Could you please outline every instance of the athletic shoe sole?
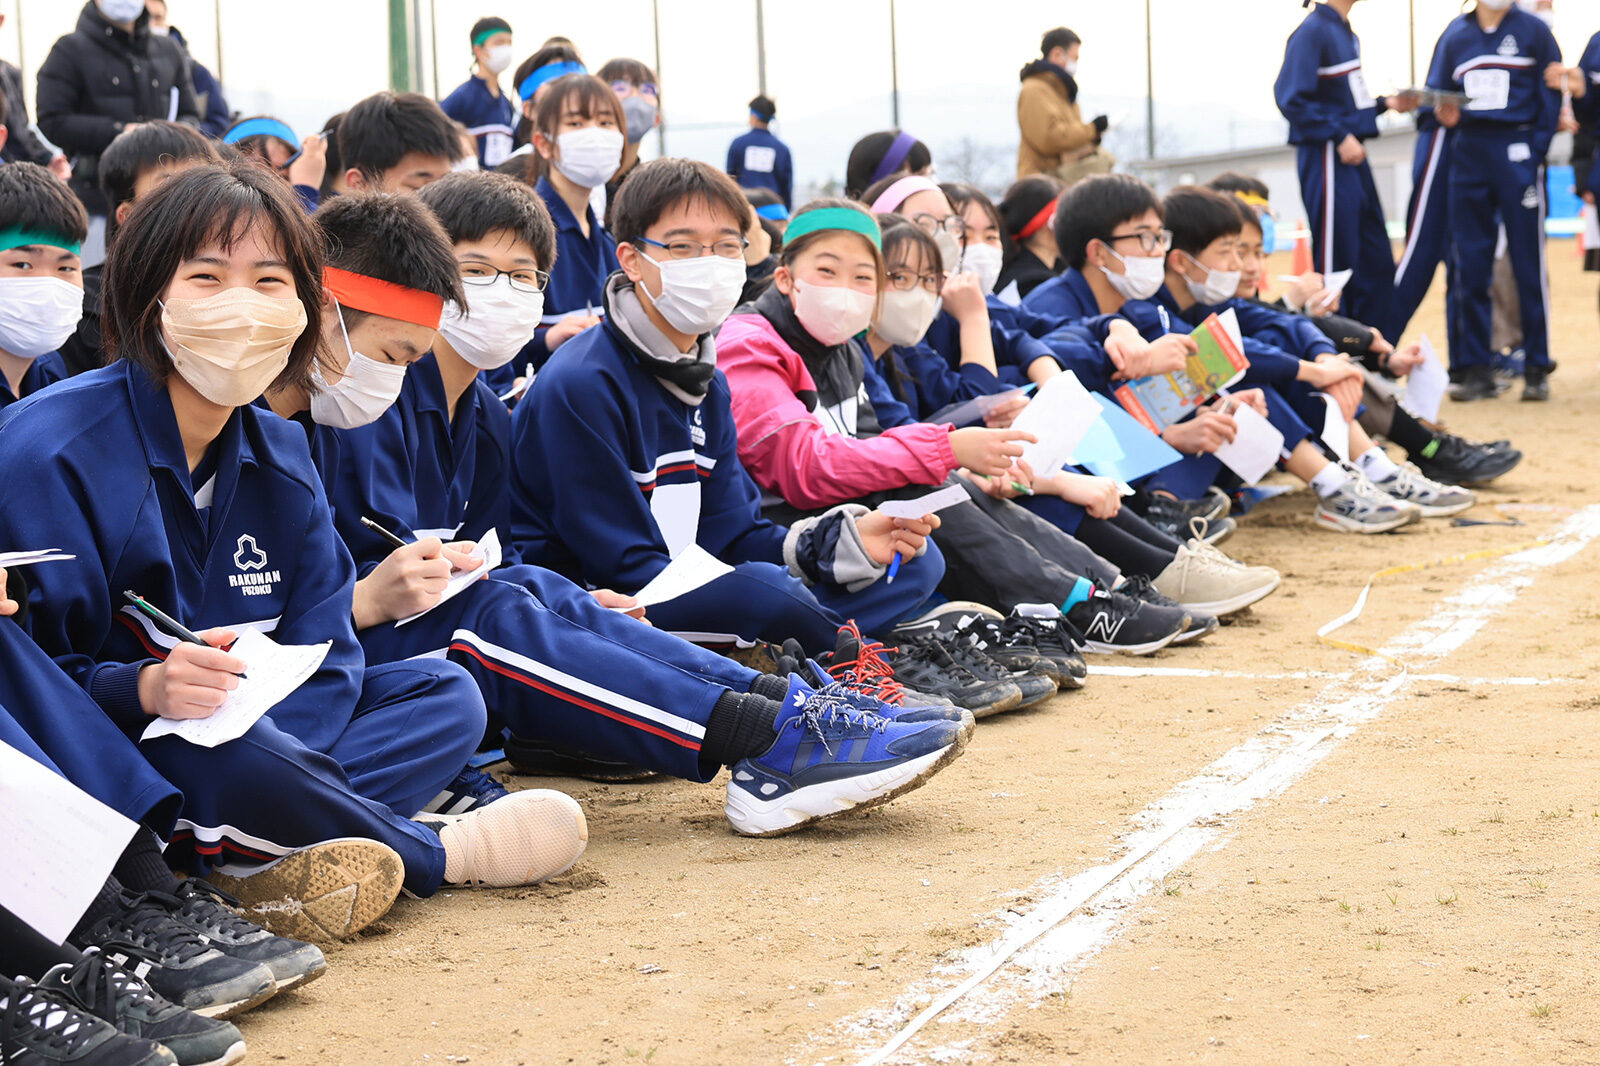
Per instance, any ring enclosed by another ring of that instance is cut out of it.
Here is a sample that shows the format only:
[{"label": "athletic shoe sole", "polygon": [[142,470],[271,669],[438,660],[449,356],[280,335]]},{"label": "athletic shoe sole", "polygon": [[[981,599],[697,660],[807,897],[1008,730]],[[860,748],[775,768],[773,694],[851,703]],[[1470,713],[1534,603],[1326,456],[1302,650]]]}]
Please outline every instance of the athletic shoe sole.
[{"label": "athletic shoe sole", "polygon": [[1017,709],[1023,705],[1024,694],[1021,688],[1013,682],[1006,682],[1007,689],[1003,698],[997,699],[985,705],[974,706],[971,702],[957,704],[971,712],[976,720]]},{"label": "athletic shoe sole", "polygon": [[1196,626],[1192,621],[1189,627],[1175,637],[1171,642],[1172,646],[1185,645],[1199,642],[1216,631],[1220,628],[1220,620],[1213,615],[1207,625]]},{"label": "athletic shoe sole", "polygon": [[894,627],[888,638],[898,643],[919,636],[939,632],[941,619],[951,616],[981,615],[996,619],[1003,619],[1004,615],[995,609],[970,601],[948,601],[911,620]]},{"label": "athletic shoe sole", "polygon": [[506,759],[512,771],[520,776],[546,776],[579,778],[599,783],[635,783],[662,777],[661,772],[616,760],[607,760],[591,757],[583,753],[560,750],[511,737],[505,744]]},{"label": "athletic shoe sole", "polygon": [[1281,574],[1268,585],[1244,592],[1224,600],[1207,602],[1180,602],[1180,606],[1189,611],[1217,617],[1225,617],[1243,610],[1258,602],[1276,590],[1281,583]]},{"label": "athletic shoe sole", "polygon": [[1422,515],[1419,509],[1406,510],[1394,519],[1382,522],[1361,522],[1324,510],[1319,507],[1314,516],[1317,527],[1333,531],[1363,534],[1376,534],[1388,532],[1420,521]]},{"label": "athletic shoe sole", "polygon": [[[905,793],[919,787],[959,756],[967,744],[971,733],[959,732],[954,742],[942,749],[872,773],[806,787],[769,801],[763,801],[730,783],[725,802],[725,816],[735,832],[742,836],[767,838],[785,835],[830,818],[853,811],[861,811],[885,804]],[[840,790],[842,785],[850,786],[848,793]]]},{"label": "athletic shoe sole", "polygon": [[1114,645],[1091,640],[1083,641],[1082,648],[1085,653],[1108,655],[1119,654],[1142,656],[1150,655],[1175,642],[1184,635],[1184,631],[1177,631],[1154,641],[1132,645]]},{"label": "athletic shoe sole", "polygon": [[320,843],[293,853],[251,875],[238,878],[213,872],[206,879],[241,901],[245,917],[277,935],[315,943],[327,943],[349,939],[388,912],[402,888],[404,872],[400,856],[386,845],[366,839],[345,839]]},{"label": "athletic shoe sole", "polygon": [[245,1042],[241,1040],[231,1045],[219,1058],[188,1064],[186,1066],[229,1066],[240,1061],[245,1057],[247,1049]]},{"label": "athletic shoe sole", "polygon": [[1465,502],[1449,505],[1428,505],[1415,501],[1409,501],[1417,505],[1423,518],[1442,517],[1448,517],[1462,513],[1476,506],[1478,500],[1474,499]]}]

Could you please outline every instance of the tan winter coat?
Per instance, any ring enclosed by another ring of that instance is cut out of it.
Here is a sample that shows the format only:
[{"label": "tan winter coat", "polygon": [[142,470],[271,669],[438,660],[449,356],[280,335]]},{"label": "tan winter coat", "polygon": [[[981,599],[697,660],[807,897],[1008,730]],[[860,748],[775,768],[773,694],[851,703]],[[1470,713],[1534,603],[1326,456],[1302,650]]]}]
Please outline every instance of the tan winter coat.
[{"label": "tan winter coat", "polygon": [[1018,152],[1017,174],[1019,178],[1038,173],[1049,173],[1094,152],[1096,131],[1092,124],[1084,122],[1077,103],[1068,101],[1066,87],[1060,79],[1048,70],[1030,74],[1022,80],[1017,107],[1020,140]]}]

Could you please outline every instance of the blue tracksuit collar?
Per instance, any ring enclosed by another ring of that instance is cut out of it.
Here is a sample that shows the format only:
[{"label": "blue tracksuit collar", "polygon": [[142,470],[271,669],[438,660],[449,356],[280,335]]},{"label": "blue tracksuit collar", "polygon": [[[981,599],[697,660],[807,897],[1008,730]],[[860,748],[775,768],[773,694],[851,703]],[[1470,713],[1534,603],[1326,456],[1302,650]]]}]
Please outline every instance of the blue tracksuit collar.
[{"label": "blue tracksuit collar", "polygon": [[534,189],[546,203],[558,232],[565,230],[577,233],[580,240],[593,238],[600,228],[598,221],[591,206],[586,206],[585,214],[590,230],[590,237],[585,238],[576,216],[547,178],[541,177]]},{"label": "blue tracksuit collar", "polygon": [[1101,313],[1097,299],[1086,277],[1078,268],[1069,268],[1060,276],[1062,285],[1078,304],[1085,316],[1097,315]]},{"label": "blue tracksuit collar", "polygon": [[1314,5],[1312,11],[1308,17],[1313,18],[1321,18],[1348,32],[1353,32],[1351,24],[1336,10],[1326,4],[1319,3]]},{"label": "blue tracksuit collar", "polygon": [[420,412],[436,412],[442,422],[450,425],[453,439],[462,426],[473,426],[478,399],[476,381],[468,387],[458,401],[454,419],[450,417],[448,400],[435,356],[430,352],[407,370],[407,377],[415,381],[415,409]]},{"label": "blue tracksuit collar", "polygon": [[[141,367],[123,361],[133,417],[150,469],[166,469],[192,498],[191,477],[186,455],[169,395],[164,385],[156,382]],[[239,408],[233,412],[213,446],[218,460],[217,482],[213,505],[225,507],[238,480],[239,467],[247,462],[254,467],[259,464],[243,425],[248,408]]]}]

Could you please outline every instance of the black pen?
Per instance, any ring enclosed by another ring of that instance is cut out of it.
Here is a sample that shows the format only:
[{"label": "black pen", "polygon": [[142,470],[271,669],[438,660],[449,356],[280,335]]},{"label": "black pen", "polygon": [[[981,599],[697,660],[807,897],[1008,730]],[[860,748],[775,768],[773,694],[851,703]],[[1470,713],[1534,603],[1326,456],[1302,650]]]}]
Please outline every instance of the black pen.
[{"label": "black pen", "polygon": [[[146,600],[130,590],[125,590],[123,594],[130,604],[150,617],[159,625],[168,630],[170,634],[182,640],[202,647],[211,648],[212,646],[176,620],[152,605]],[[242,672],[233,675],[241,679],[247,679],[247,675]]]},{"label": "black pen", "polygon": [[359,520],[362,525],[376,533],[387,541],[395,548],[403,548],[407,546],[407,542],[403,540],[397,535],[375,521],[363,515]]}]

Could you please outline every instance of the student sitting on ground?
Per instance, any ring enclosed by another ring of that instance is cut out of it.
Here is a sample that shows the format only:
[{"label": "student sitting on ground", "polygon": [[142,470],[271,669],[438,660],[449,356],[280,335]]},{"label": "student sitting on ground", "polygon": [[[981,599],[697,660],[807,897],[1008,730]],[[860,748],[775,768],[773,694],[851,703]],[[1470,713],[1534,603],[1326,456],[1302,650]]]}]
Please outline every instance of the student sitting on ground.
[{"label": "student sitting on ground", "polygon": [[1017,304],[1036,287],[1066,269],[1067,264],[1061,259],[1054,237],[1054,213],[1064,186],[1059,180],[1048,175],[1032,175],[1016,182],[1007,190],[999,206],[1005,237],[1005,263],[995,286],[997,295],[1006,303]]},{"label": "student sitting on ground", "polygon": [[83,275],[79,253],[88,228],[86,211],[67,186],[35,163],[0,164],[0,410],[68,376],[58,351],[77,326],[83,311]]},{"label": "student sitting on ground", "polygon": [[417,93],[396,93],[384,91],[362,99],[344,113],[338,124],[336,137],[344,184],[348,190],[411,193],[446,175],[461,152],[456,127],[432,99]]}]

